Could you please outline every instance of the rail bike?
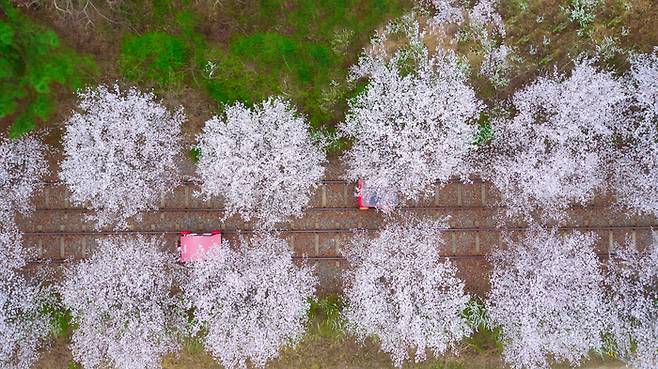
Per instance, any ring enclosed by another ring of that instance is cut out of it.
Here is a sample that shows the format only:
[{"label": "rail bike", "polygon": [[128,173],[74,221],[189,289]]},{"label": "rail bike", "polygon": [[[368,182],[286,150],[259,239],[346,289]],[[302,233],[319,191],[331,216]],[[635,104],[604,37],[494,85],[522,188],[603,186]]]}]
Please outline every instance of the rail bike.
[{"label": "rail bike", "polygon": [[358,208],[361,210],[378,209],[386,206],[391,207],[396,207],[398,200],[397,193],[392,191],[385,191],[373,189],[374,188],[368,186],[365,180],[359,178],[357,186],[357,198]]},{"label": "rail bike", "polygon": [[178,243],[178,247],[180,254],[180,261],[183,263],[194,261],[204,260],[207,256],[212,248],[221,246],[222,240],[222,232],[219,230],[214,230],[208,233],[195,233],[188,231],[181,231]]}]

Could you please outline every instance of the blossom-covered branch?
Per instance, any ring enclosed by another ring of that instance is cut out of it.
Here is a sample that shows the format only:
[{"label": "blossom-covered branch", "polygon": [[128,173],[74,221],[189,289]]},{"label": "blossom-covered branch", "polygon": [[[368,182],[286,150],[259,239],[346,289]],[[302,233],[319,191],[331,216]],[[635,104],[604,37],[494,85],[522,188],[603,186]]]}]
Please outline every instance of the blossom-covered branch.
[{"label": "blossom-covered branch", "polygon": [[630,363],[636,369],[650,369],[658,367],[658,234],[654,233],[652,243],[642,251],[636,250],[630,239],[625,246],[616,248],[616,257],[610,260],[608,266],[609,273],[607,278],[608,290],[608,302],[612,311],[611,329],[616,345],[618,355]]},{"label": "blossom-covered branch", "polygon": [[374,240],[363,234],[356,235],[345,252],[350,268],[347,272],[345,293],[346,307],[344,314],[348,327],[361,341],[367,337],[377,337],[382,351],[389,353],[395,365],[400,367],[408,357],[409,349],[414,350],[416,362],[426,359],[426,350],[431,350],[435,355],[439,355],[454,347],[460,340],[471,333],[471,329],[461,314],[470,299],[464,292],[464,283],[456,277],[456,269],[449,260],[440,262],[438,249],[443,245],[441,233],[446,227],[445,219],[437,220],[413,221],[385,226]]},{"label": "blossom-covered branch", "polygon": [[494,183],[503,196],[508,216],[521,216],[529,219],[537,210],[542,219],[555,220],[563,219],[569,206],[576,204],[584,204],[600,191],[606,188],[608,173],[607,158],[613,146],[615,129],[624,123],[624,111],[628,98],[626,89],[622,82],[611,73],[597,70],[589,59],[578,62],[569,77],[557,74],[550,77],[543,77],[514,94],[512,101],[516,115],[510,119],[497,119],[493,121],[494,135],[492,146],[494,151],[483,171],[483,176]]},{"label": "blossom-covered branch", "polygon": [[311,194],[324,174],[325,155],[320,144],[312,140],[306,120],[287,102],[279,98],[270,98],[250,109],[240,103],[226,107],[224,115],[207,121],[196,147],[202,152],[196,169],[201,181],[201,195],[205,197],[220,196],[224,199],[226,211],[224,219],[238,212],[246,221],[256,217],[259,225],[270,226],[291,216],[300,216],[304,207],[308,204]]},{"label": "blossom-covered branch", "polygon": [[251,240],[241,239],[239,248],[233,249],[227,240],[211,250],[206,260],[191,262],[191,278],[183,287],[184,294],[194,309],[197,333],[202,330],[204,347],[227,369],[246,368],[248,362],[262,369],[269,360],[277,358],[282,347],[298,342],[304,333],[310,297],[313,297],[317,280],[311,268],[294,266],[292,254],[287,242],[270,234],[257,234]]},{"label": "blossom-covered branch", "polygon": [[141,215],[144,211],[156,208],[161,196],[171,191],[180,181],[178,160],[181,152],[180,136],[182,123],[185,119],[182,108],[172,113],[157,101],[153,93],[143,93],[132,87],[122,93],[116,84],[112,90],[102,86],[80,92],[79,111],[74,113],[66,123],[66,130],[63,140],[65,157],[61,165],[60,177],[69,188],[72,202],[95,211],[88,219],[95,222],[98,229],[111,224],[118,228],[126,228],[128,218]]},{"label": "blossom-covered branch", "polygon": [[0,233],[7,231],[12,231],[16,229],[16,213],[27,217],[34,208],[30,201],[36,192],[41,189],[44,176],[48,174],[48,164],[45,158],[48,147],[33,136],[27,136],[16,140],[10,140],[3,137],[0,141]]},{"label": "blossom-covered branch", "polygon": [[565,360],[575,367],[592,350],[602,347],[601,335],[607,323],[603,291],[603,277],[600,271],[598,258],[593,249],[596,239],[593,234],[574,233],[559,235],[556,229],[547,230],[534,225],[521,239],[513,239],[510,235],[504,238],[506,249],[498,250],[492,256],[493,272],[490,278],[491,288],[487,301],[487,309],[492,320],[502,328],[503,360],[516,369],[548,369],[548,356],[558,360]]},{"label": "blossom-covered branch", "polygon": [[72,352],[75,360],[81,363],[85,369],[100,368],[111,366],[118,369],[141,369],[161,368],[161,359],[165,354],[178,351],[180,347],[178,334],[184,330],[186,323],[183,304],[180,298],[174,295],[172,288],[179,273],[174,256],[160,251],[163,242],[160,238],[131,237],[112,237],[99,240],[97,249],[92,256],[67,270],[64,282],[60,289],[64,304],[70,309],[76,327],[72,339]]},{"label": "blossom-covered branch", "polygon": [[[466,84],[466,78],[458,63],[457,57],[451,52],[428,50],[423,43],[423,35],[415,21],[407,21],[406,24],[391,26],[373,40],[370,52],[364,54],[352,72],[351,78],[355,80],[365,78],[368,82],[365,91],[349,102],[349,110],[344,121],[339,127],[342,133],[355,141],[344,157],[347,169],[346,177],[352,180],[364,179],[371,190],[381,193],[398,193],[408,200],[414,200],[433,191],[436,183],[446,183],[452,176],[467,174],[468,170],[465,157],[474,147],[474,139],[477,126],[472,124],[482,110],[482,103],[476,98],[474,90]],[[406,33],[408,44],[390,56],[386,46],[388,33]],[[395,203],[382,204],[382,210],[391,211]]]},{"label": "blossom-covered branch", "polygon": [[0,323],[0,367],[7,369],[29,369],[37,360],[45,339],[50,332],[51,327],[49,317],[42,312],[49,296],[49,289],[43,285],[21,275],[19,271],[0,263]]},{"label": "blossom-covered branch", "polygon": [[632,103],[627,112],[626,124],[620,127],[620,134],[623,146],[618,148],[612,153],[614,166],[613,175],[613,184],[618,203],[634,212],[643,212],[658,215],[658,47],[652,53],[636,55],[630,58],[631,68],[627,83],[631,91]]}]

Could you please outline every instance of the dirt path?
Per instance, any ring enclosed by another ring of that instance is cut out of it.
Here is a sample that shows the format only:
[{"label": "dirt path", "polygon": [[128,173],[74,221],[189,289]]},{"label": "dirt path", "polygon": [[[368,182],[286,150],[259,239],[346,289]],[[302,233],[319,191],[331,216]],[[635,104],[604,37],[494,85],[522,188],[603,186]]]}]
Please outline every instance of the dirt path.
[{"label": "dirt path", "polygon": [[[269,363],[266,369],[395,369],[387,355],[379,350],[373,342],[367,341],[361,344],[349,338],[339,341],[326,339],[308,338],[301,343],[294,349],[285,349],[280,358]],[[434,359],[430,358],[425,362],[417,364],[412,360],[404,365],[403,369],[508,369],[502,362],[499,353],[492,349],[476,352],[465,347],[458,356],[448,355],[440,359]],[[186,346],[182,353],[178,355],[168,355],[163,362],[163,369],[221,369],[221,366],[208,355],[199,344]],[[60,339],[49,350],[45,352],[35,367],[37,369],[65,369],[72,358],[67,346],[67,339]],[[578,367],[584,369],[621,369],[626,368],[622,362],[593,358]],[[552,369],[569,369],[569,365],[553,365]]]}]

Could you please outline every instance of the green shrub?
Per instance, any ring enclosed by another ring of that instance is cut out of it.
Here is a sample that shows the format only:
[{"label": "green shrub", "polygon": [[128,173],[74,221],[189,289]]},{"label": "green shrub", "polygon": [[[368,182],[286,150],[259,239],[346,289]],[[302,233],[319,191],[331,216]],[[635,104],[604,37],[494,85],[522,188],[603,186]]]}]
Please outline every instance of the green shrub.
[{"label": "green shrub", "polygon": [[226,53],[220,50],[210,50],[208,60],[212,60],[217,66],[216,75],[211,78],[204,79],[204,83],[210,96],[218,102],[225,104],[229,104],[237,101],[241,101],[247,104],[253,104],[262,100],[271,95],[280,93],[277,76],[274,74],[261,74],[254,70],[246,66],[240,58],[231,53]]},{"label": "green shrub", "polygon": [[159,89],[176,89],[195,81],[199,84],[194,73],[201,63],[206,63],[202,56],[207,47],[204,35],[198,32],[199,16],[191,10],[187,1],[156,0],[154,1],[137,1],[125,5],[128,12],[133,13],[137,12],[141,15],[132,19],[137,29],[146,29],[150,31],[140,34],[128,34],[122,41],[118,63],[125,78],[135,82]]},{"label": "green shrub", "polygon": [[55,85],[63,87],[70,92],[81,87],[87,78],[95,74],[96,66],[91,58],[80,55],[61,45],[60,40],[54,32],[32,22],[24,16],[7,0],[0,0],[0,8],[4,16],[0,16],[0,118],[11,117],[12,121],[9,132],[10,137],[19,137],[35,128],[38,122],[46,122],[53,110],[58,90]]},{"label": "green shrub", "polygon": [[579,26],[577,33],[581,36],[588,35],[591,29],[591,26],[594,21],[596,9],[603,3],[599,0],[570,0],[567,5],[562,5],[561,10],[566,13],[570,20],[578,24]]},{"label": "green shrub", "polygon": [[[219,103],[232,103],[238,100],[248,104],[254,104],[272,95],[289,95],[298,103],[303,103],[322,92],[317,86],[329,85],[327,69],[333,66],[333,51],[322,45],[300,41],[285,35],[269,32],[258,32],[244,36],[238,37],[230,41],[227,52],[217,48],[206,52],[206,60],[215,64],[217,69],[212,78],[206,78],[204,82],[209,93]],[[320,100],[316,99],[319,111]]]},{"label": "green shrub", "polygon": [[482,147],[488,143],[492,140],[494,135],[494,131],[492,126],[490,122],[490,118],[488,114],[482,113],[480,117],[478,124],[478,128],[475,140],[475,145],[478,147]]},{"label": "green shrub", "polygon": [[481,353],[487,351],[491,351],[502,352],[502,344],[500,341],[500,328],[495,326],[488,315],[486,309],[483,299],[476,297],[470,300],[462,314],[466,321],[473,331],[472,335],[466,339],[467,346],[476,352]]},{"label": "green shrub", "polygon": [[305,86],[317,81],[322,82],[322,78],[327,74],[326,69],[332,66],[335,57],[330,49],[322,45],[298,40],[285,35],[269,32],[257,32],[249,35],[237,38],[230,43],[231,52],[245,63],[252,65],[258,65],[256,68],[267,74],[275,74],[283,77],[288,74],[300,85]]}]

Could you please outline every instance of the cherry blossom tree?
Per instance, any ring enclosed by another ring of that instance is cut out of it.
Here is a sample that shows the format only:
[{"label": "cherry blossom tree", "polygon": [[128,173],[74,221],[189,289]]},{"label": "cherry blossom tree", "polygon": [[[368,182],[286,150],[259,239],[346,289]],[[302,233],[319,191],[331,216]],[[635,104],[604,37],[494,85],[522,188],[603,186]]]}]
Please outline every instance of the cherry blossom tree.
[{"label": "cherry blossom tree", "polygon": [[113,224],[116,228],[127,228],[127,220],[157,206],[157,201],[180,182],[178,161],[181,150],[180,136],[182,123],[185,119],[182,108],[174,112],[167,110],[152,93],[143,93],[134,88],[122,92],[116,84],[112,89],[102,86],[80,92],[79,111],[74,113],[66,123],[66,130],[63,140],[65,157],[61,165],[60,177],[70,190],[72,202],[96,211],[86,219],[96,222],[97,229]]},{"label": "cherry blossom tree", "polygon": [[11,229],[4,229],[0,234],[0,268],[13,269],[19,269],[25,266],[28,258],[31,254],[33,250],[26,249],[23,244],[22,234],[16,227]]},{"label": "cherry blossom tree", "polygon": [[559,361],[566,360],[573,366],[578,365],[581,359],[586,357],[589,351],[602,346],[601,334],[607,323],[603,292],[603,277],[599,268],[599,262],[593,248],[596,239],[594,235],[575,232],[560,236],[556,229],[549,230],[534,226],[521,238],[515,239],[508,235],[503,239],[507,249],[498,250],[492,255],[493,271],[490,278],[491,288],[487,302],[487,309],[493,322],[502,329],[503,360],[515,369],[548,368],[548,356]]},{"label": "cherry blossom tree", "polygon": [[34,136],[25,136],[16,140],[1,138],[0,143],[0,263],[8,268],[21,268],[25,263],[26,251],[23,246],[21,234],[16,223],[16,215],[29,216],[33,209],[31,198],[41,189],[43,177],[48,174],[48,164],[44,157],[49,149]]},{"label": "cherry blossom tree", "polygon": [[650,369],[658,367],[658,301],[658,234],[654,234],[652,243],[642,252],[635,249],[629,239],[627,245],[616,249],[617,256],[609,261],[608,288],[608,299],[613,315],[611,331],[616,343],[617,353],[636,369]]},{"label": "cherry blossom tree", "polygon": [[644,212],[658,215],[658,47],[652,53],[635,55],[631,59],[631,69],[628,84],[631,90],[632,103],[627,122],[622,128],[620,133],[624,145],[613,152],[614,159],[613,184],[618,202],[623,206],[628,208],[635,212]]},{"label": "cherry blossom tree", "polygon": [[446,219],[419,221],[415,220],[399,223],[392,223],[383,228],[375,239],[370,239],[364,234],[359,234],[352,239],[345,252],[350,267],[346,274],[345,298],[346,306],[344,313],[348,327],[361,341],[367,337],[377,337],[382,351],[389,353],[396,367],[401,367],[409,355],[409,350],[415,350],[415,362],[425,360],[428,349],[438,356],[454,347],[460,340],[471,333],[468,323],[461,315],[470,298],[464,291],[464,283],[456,277],[456,269],[449,260],[440,261],[438,250],[443,244],[441,232],[446,228]]},{"label": "cherry blossom tree", "polygon": [[[498,4],[498,0],[479,0],[470,10],[463,6],[464,2],[453,0],[419,0],[418,2],[421,7],[431,13],[432,18],[431,22],[435,25],[440,25],[446,23],[452,23],[463,24],[466,19],[478,38],[485,38],[489,39],[494,36],[505,37],[506,32],[503,20],[499,13],[495,10]],[[484,42],[490,41],[480,40]]]},{"label": "cherry blossom tree", "polygon": [[484,45],[490,43],[489,38],[495,36],[503,38],[506,36],[506,31],[502,17],[495,9],[498,4],[498,0],[481,0],[469,11],[469,22],[472,28],[477,28],[476,35]]},{"label": "cherry blossom tree", "polygon": [[419,4],[424,8],[428,10],[432,13],[432,20],[435,24],[454,23],[462,23],[464,20],[464,15],[465,11],[459,3],[458,1],[450,0],[418,0]]},{"label": "cherry blossom tree", "polygon": [[91,257],[66,270],[64,282],[59,289],[64,303],[70,310],[76,327],[72,339],[72,352],[75,360],[81,363],[85,369],[111,367],[119,369],[139,369],[161,368],[161,359],[165,354],[178,351],[180,347],[178,336],[185,328],[185,312],[182,300],[173,293],[172,287],[180,272],[174,257],[159,250],[164,245],[161,238],[130,237],[112,237],[99,240],[97,249]]},{"label": "cherry blossom tree", "polygon": [[30,201],[33,196],[42,186],[43,177],[48,174],[48,165],[45,159],[48,147],[33,136],[26,136],[13,141],[5,138],[0,139],[0,233],[16,229],[15,218],[17,213],[27,217],[32,212],[33,207]]},{"label": "cherry blossom tree", "polygon": [[196,169],[201,182],[200,196],[208,197],[223,196],[226,210],[224,220],[237,212],[246,220],[256,218],[259,225],[270,226],[291,216],[300,216],[304,207],[308,204],[311,194],[324,174],[325,155],[322,149],[323,144],[312,140],[307,122],[289,103],[280,98],[270,98],[251,108],[239,103],[227,106],[223,116],[213,118],[206,122],[197,147],[202,153]]},{"label": "cherry blossom tree", "polygon": [[497,12],[498,0],[479,0],[469,9],[463,6],[464,2],[449,0],[421,0],[419,2],[422,8],[430,12],[431,18],[428,23],[434,37],[439,37],[446,40],[453,44],[471,37],[478,43],[481,49],[477,51],[482,55],[482,62],[479,69],[481,75],[490,80],[495,88],[503,88],[509,84],[509,75],[512,68],[511,62],[512,48],[503,44],[506,33],[504,22],[501,15]]},{"label": "cherry blossom tree", "polygon": [[569,77],[557,74],[550,77],[542,77],[514,94],[512,101],[516,115],[510,119],[498,119],[493,121],[494,137],[492,143],[494,153],[482,172],[483,176],[493,182],[503,196],[508,216],[525,216],[528,220],[533,212],[539,212],[542,219],[560,220],[566,217],[566,208],[574,204],[584,204],[599,191],[605,189],[608,174],[607,165],[608,150],[612,148],[615,128],[624,122],[623,113],[628,100],[628,95],[624,86],[612,73],[597,70],[589,59],[578,62]]},{"label": "cherry blossom tree", "polygon": [[[351,180],[364,179],[370,189],[380,193],[397,193],[409,200],[414,200],[433,191],[435,182],[445,183],[454,176],[467,173],[465,157],[473,148],[476,125],[472,124],[482,110],[482,104],[476,97],[473,89],[466,84],[466,78],[456,56],[450,51],[432,50],[432,55],[423,42],[424,33],[420,31],[417,22],[390,27],[373,39],[370,51],[364,54],[351,73],[351,80],[368,79],[366,90],[349,102],[349,110],[344,121],[339,126],[340,132],[353,140],[353,145],[343,157],[346,164],[346,177]],[[388,35],[392,33],[398,34],[402,31],[406,33],[408,44],[391,54],[386,47]],[[385,212],[392,211],[395,201],[380,204]]]},{"label": "cherry blossom tree", "polygon": [[493,47],[488,50],[480,67],[480,74],[489,79],[494,86],[498,88],[505,87],[509,84],[509,80],[507,77],[511,68],[509,60],[510,49],[506,45],[501,45],[497,47]]},{"label": "cherry blossom tree", "polygon": [[38,359],[39,351],[50,331],[50,324],[49,317],[43,313],[42,309],[48,298],[48,288],[35,281],[25,277],[17,270],[2,263],[0,267],[0,312],[0,367],[7,369],[29,369]]},{"label": "cherry blossom tree", "polygon": [[205,348],[226,368],[246,368],[248,362],[262,369],[268,361],[277,357],[282,347],[295,344],[303,335],[310,305],[309,300],[313,296],[317,280],[311,268],[294,266],[292,253],[285,241],[270,234],[257,234],[251,240],[241,239],[239,249],[233,249],[227,240],[219,247],[213,248],[206,260],[191,262],[191,275],[183,290],[186,298],[194,308],[196,326],[195,332],[204,331],[203,341]]}]

